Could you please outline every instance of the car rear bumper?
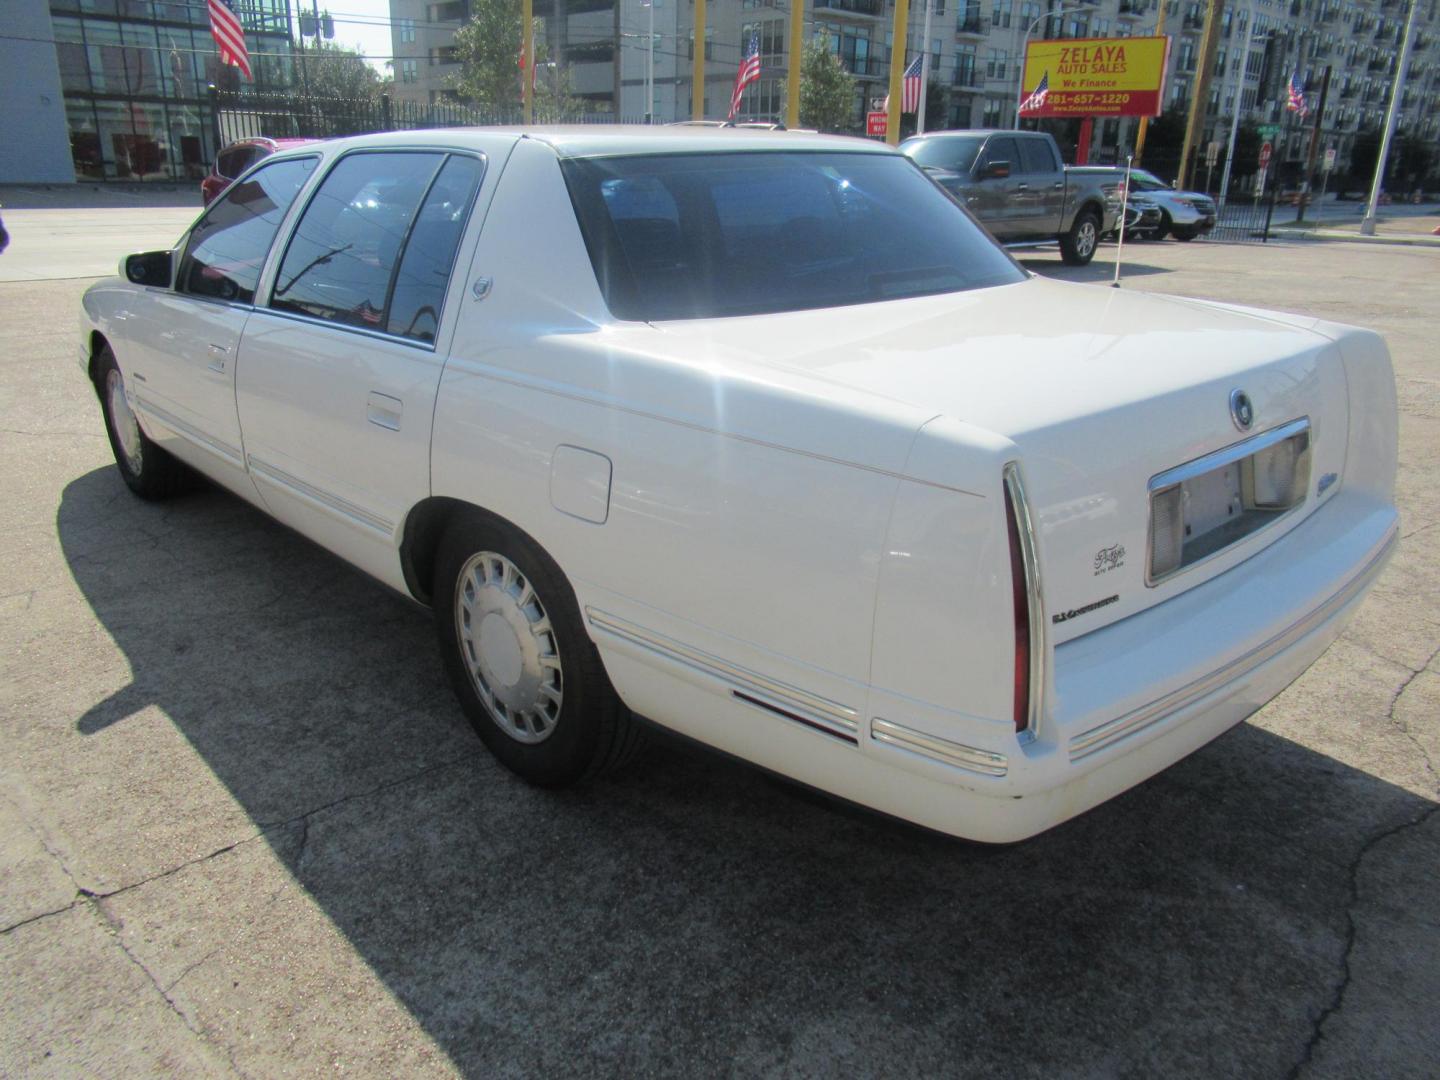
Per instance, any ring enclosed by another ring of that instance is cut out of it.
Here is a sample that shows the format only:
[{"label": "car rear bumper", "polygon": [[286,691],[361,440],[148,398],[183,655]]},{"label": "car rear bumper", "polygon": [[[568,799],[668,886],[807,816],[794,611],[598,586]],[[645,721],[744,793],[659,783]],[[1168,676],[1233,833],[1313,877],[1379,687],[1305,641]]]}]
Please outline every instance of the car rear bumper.
[{"label": "car rear bumper", "polygon": [[890,810],[934,828],[981,841],[1008,842],[1027,838],[1086,811],[1174,764],[1261,708],[1303,673],[1333,642],[1398,545],[1398,519],[1390,506],[1365,506],[1361,496],[1348,501],[1339,494],[1288,537],[1217,578],[1153,608],[1057,647],[1054,654],[1053,711],[1033,741],[1005,746],[995,739],[934,740],[935,725],[909,745],[871,724],[871,739],[888,743],[890,763],[939,781],[947,772],[955,786],[943,808],[914,785],[905,793],[909,808]]},{"label": "car rear bumper", "polygon": [[943,833],[985,842],[1008,843],[1034,836],[1098,805],[1176,763],[1262,707],[1305,671],[1332,644],[1397,545],[1398,519],[1392,506],[1341,489],[1296,529],[1248,560],[1183,594],[1054,648],[1049,711],[1033,738],[1018,739],[1009,723],[967,715],[873,687],[843,729],[805,720],[803,706],[736,683],[734,675],[684,656],[673,657],[633,635],[612,633],[589,607],[592,633],[617,690],[632,709],[690,737],[834,795]]}]

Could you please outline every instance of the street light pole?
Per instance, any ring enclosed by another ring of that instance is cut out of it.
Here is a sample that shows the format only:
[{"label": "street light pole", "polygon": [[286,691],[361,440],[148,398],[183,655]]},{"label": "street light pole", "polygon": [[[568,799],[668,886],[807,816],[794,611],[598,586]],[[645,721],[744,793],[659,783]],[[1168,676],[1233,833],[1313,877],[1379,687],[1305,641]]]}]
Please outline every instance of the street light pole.
[{"label": "street light pole", "polygon": [[1024,83],[1026,60],[1029,38],[1035,27],[1042,21],[1084,11],[1096,10],[1097,4],[1084,4],[1070,8],[1061,8],[1043,13],[1031,21],[1023,35],[1021,52],[1017,62],[1019,69],[1017,82],[1016,109],[1016,116],[1013,128],[1019,131],[1021,122],[1020,107],[1025,95]]},{"label": "street light pole", "polygon": [[1417,5],[1417,0],[1412,0],[1400,55],[1397,64],[1385,126],[1379,152],[1367,210],[1360,226],[1361,235],[1371,236],[1375,235],[1376,209],[1384,178],[1390,146],[1397,120],[1407,66],[1412,47]]}]

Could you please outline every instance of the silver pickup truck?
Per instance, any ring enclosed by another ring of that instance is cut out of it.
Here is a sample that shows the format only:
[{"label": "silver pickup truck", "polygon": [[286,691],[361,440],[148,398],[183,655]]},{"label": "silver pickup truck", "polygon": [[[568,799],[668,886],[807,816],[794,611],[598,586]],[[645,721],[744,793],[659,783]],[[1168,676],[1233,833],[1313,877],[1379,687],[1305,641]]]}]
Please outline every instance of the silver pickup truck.
[{"label": "silver pickup truck", "polygon": [[1068,172],[1051,135],[1038,132],[982,129],[932,132],[903,141],[899,147],[984,224],[999,241],[1010,246],[1058,241],[1065,263],[1085,266],[1093,257],[1100,238],[1116,228],[1121,203],[1100,177]]}]

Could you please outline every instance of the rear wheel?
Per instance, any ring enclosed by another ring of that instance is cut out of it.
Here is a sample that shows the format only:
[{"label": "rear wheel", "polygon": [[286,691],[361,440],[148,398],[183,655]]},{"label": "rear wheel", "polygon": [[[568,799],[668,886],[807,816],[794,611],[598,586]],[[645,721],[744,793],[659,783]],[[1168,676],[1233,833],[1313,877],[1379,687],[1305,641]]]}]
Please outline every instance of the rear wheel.
[{"label": "rear wheel", "polygon": [[1063,261],[1068,265],[1081,266],[1087,265],[1093,258],[1099,241],[1100,220],[1092,210],[1084,210],[1078,214],[1069,232],[1060,238],[1060,246]]},{"label": "rear wheel", "polygon": [[126,397],[124,378],[108,345],[99,353],[96,365],[96,384],[106,424],[107,433],[118,468],[125,483],[135,494],[147,499],[166,498],[184,489],[191,477],[185,466],[147,437],[141,429]]},{"label": "rear wheel", "polygon": [[639,749],[643,731],[614,692],[592,642],[585,632],[573,590],[553,561],[526,536],[477,513],[457,518],[446,531],[436,563],[433,600],[438,638],[452,686],[476,733],[501,763],[529,782],[542,786],[564,786],[623,764]]},{"label": "rear wheel", "polygon": [[1176,226],[1171,229],[1172,234],[1177,241],[1186,242],[1190,241],[1196,238],[1198,232],[1193,228]]},{"label": "rear wheel", "polygon": [[1154,231],[1153,238],[1157,241],[1161,241],[1172,231],[1173,225],[1172,219],[1169,213],[1162,209],[1161,212],[1161,221],[1159,227]]}]

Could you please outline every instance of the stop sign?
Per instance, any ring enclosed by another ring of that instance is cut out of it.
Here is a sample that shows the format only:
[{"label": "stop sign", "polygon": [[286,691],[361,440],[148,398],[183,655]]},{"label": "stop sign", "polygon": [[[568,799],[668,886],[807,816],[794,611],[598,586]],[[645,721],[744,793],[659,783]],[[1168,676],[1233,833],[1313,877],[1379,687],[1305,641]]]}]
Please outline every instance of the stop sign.
[{"label": "stop sign", "polygon": [[1259,167],[1263,170],[1267,168],[1271,158],[1273,148],[1271,143],[1268,141],[1262,144],[1259,153]]}]

